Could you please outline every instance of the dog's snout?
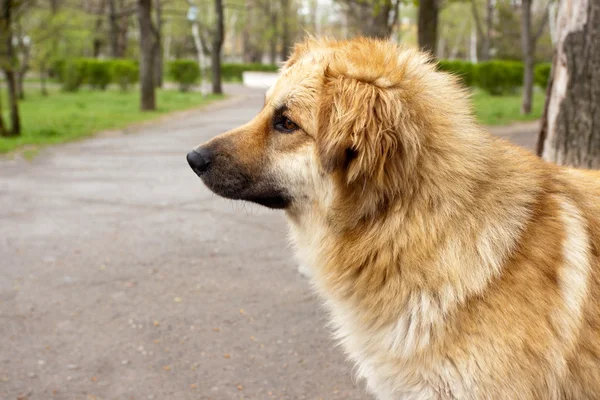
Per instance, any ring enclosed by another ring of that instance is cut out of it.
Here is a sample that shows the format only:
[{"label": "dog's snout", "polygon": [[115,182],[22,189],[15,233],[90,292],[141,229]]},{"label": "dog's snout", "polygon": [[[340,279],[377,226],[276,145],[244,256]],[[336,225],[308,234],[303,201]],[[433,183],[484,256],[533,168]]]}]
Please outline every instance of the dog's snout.
[{"label": "dog's snout", "polygon": [[200,176],[203,173],[207,171],[211,164],[212,160],[212,152],[205,148],[201,147],[191,151],[187,155],[187,160],[190,166],[195,173]]}]

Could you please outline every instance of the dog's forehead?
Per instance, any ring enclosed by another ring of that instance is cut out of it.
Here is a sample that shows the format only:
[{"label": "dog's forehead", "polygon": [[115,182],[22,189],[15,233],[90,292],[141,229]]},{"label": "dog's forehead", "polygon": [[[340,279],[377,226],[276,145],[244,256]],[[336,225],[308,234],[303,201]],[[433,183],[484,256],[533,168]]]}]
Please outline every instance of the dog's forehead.
[{"label": "dog's forehead", "polygon": [[314,105],[318,92],[322,85],[322,77],[326,64],[326,57],[320,53],[308,53],[291,66],[282,70],[278,79],[269,89],[266,94],[266,103],[275,108],[298,106],[306,107],[310,104]]}]

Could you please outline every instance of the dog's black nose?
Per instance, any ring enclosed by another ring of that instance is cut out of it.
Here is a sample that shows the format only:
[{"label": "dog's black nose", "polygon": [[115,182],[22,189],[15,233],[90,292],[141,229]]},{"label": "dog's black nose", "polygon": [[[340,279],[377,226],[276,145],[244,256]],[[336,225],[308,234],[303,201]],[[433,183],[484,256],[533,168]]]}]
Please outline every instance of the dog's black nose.
[{"label": "dog's black nose", "polygon": [[207,171],[211,164],[212,158],[212,152],[209,150],[201,147],[191,151],[187,155],[187,160],[190,166],[195,173],[200,176],[203,173]]}]

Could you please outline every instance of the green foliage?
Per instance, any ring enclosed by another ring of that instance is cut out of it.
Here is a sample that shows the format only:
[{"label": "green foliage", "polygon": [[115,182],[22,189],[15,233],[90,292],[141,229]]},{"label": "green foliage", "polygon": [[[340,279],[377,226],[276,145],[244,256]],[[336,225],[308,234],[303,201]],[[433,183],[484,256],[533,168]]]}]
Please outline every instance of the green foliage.
[{"label": "green foliage", "polygon": [[60,77],[59,79],[62,84],[63,90],[69,92],[74,92],[78,91],[81,86],[85,81],[87,70],[88,59],[72,59],[68,60],[64,63],[64,67],[60,72]]},{"label": "green foliage", "polygon": [[63,78],[67,62],[65,59],[60,59],[56,58],[58,59],[53,59],[50,63],[49,69],[48,72],[50,77],[56,79],[59,83],[63,82],[62,78]]},{"label": "green foliage", "polygon": [[122,91],[128,91],[132,85],[138,81],[139,75],[139,68],[137,63],[133,61],[129,60],[112,60],[111,65],[112,78],[114,83],[118,84]]},{"label": "green foliage", "polygon": [[102,60],[90,59],[87,62],[85,72],[85,80],[92,88],[96,89],[105,90],[112,79],[111,72],[111,62]]},{"label": "green foliage", "polygon": [[465,86],[470,87],[474,85],[474,68],[473,64],[467,61],[457,60],[438,60],[438,70],[445,71],[453,74],[459,77]]},{"label": "green foliage", "polygon": [[548,81],[550,76],[552,65],[551,63],[543,63],[535,65],[534,78],[535,82],[540,88],[546,89]]},{"label": "green foliage", "polygon": [[477,86],[483,89],[492,95],[500,95],[514,93],[516,89],[522,85],[523,81],[523,63],[516,61],[505,61],[496,60],[479,63],[475,66],[475,81]]},{"label": "green foliage", "polygon": [[275,72],[279,69],[277,65],[254,63],[225,63],[221,65],[221,69],[222,79],[225,81],[242,81],[242,75],[244,71],[254,71]]},{"label": "green foliage", "polygon": [[182,60],[169,61],[168,68],[169,74],[178,84],[179,82],[180,91],[184,92],[188,91],[191,86],[197,81],[200,76],[200,70],[198,65],[196,61],[190,60]]}]

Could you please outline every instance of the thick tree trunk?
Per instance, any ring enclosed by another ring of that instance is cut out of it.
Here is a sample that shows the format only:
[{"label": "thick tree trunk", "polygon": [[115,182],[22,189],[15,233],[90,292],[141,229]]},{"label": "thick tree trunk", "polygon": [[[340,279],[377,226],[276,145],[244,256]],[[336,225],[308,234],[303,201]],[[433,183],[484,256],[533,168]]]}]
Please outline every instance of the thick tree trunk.
[{"label": "thick tree trunk", "polygon": [[138,0],[138,16],[140,31],[140,79],[141,102],[140,106],[141,110],[156,110],[155,89],[154,62],[156,47],[156,39],[151,16],[152,0]]},{"label": "thick tree trunk", "polygon": [[437,44],[439,9],[438,0],[420,0],[418,12],[418,44],[421,49],[430,53],[435,56]]},{"label": "thick tree trunk", "polygon": [[156,20],[156,50],[154,54],[154,65],[155,81],[156,87],[162,88],[163,84],[163,62],[162,39],[162,28],[163,24],[162,17],[162,9],[161,0],[155,0]]},{"label": "thick tree trunk", "polygon": [[222,94],[221,69],[221,51],[224,39],[224,14],[222,0],[214,0],[216,20],[216,28],[212,40],[211,64],[212,66],[212,90],[214,94]]},{"label": "thick tree trunk", "polygon": [[273,32],[271,32],[270,41],[270,45],[269,60],[271,64],[276,64],[277,52],[278,33],[277,30],[277,14],[276,10],[271,9],[269,10],[270,16],[270,21],[271,29],[273,29]]},{"label": "thick tree trunk", "polygon": [[532,107],[532,101],[534,78],[534,62],[535,44],[532,37],[531,26],[531,10],[532,0],[522,0],[521,25],[521,40],[524,64],[523,91],[521,110],[521,114],[530,114]]},{"label": "thick tree trunk", "polygon": [[557,46],[549,86],[549,94],[546,100],[545,114],[539,139],[538,152],[545,159],[559,164],[600,169],[600,45],[600,3],[596,0],[563,0],[559,7],[557,26]]}]

